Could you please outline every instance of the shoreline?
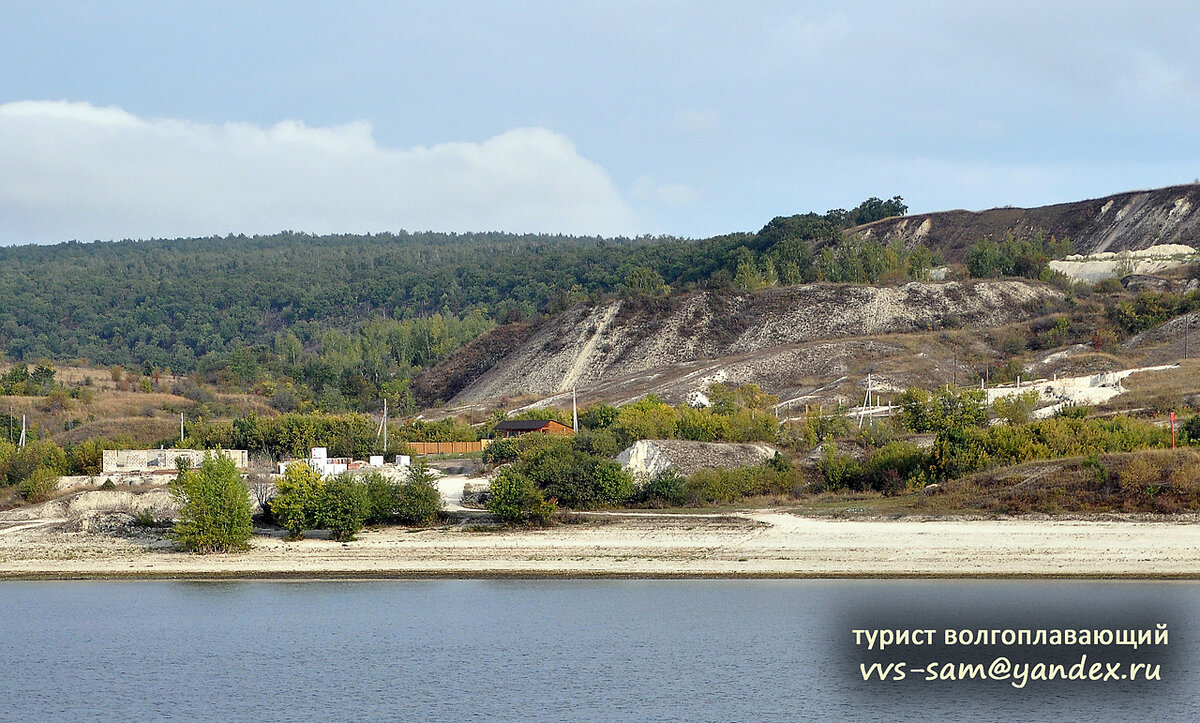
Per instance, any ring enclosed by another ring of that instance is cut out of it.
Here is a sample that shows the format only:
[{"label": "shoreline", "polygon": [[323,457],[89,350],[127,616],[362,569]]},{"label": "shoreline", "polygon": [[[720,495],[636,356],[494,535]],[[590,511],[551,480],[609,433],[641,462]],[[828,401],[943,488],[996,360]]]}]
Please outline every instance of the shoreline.
[{"label": "shoreline", "polygon": [[277,534],[256,533],[249,552],[207,555],[178,552],[160,531],[136,531],[120,534],[76,531],[51,519],[0,527],[0,580],[306,580],[503,579],[937,579],[1200,580],[1200,524],[1183,521],[1062,520],[853,520],[805,517],[778,510],[753,510],[715,516],[617,516],[548,528],[482,530],[459,527],[366,529],[354,543],[339,543],[317,537],[287,543]]},{"label": "shoreline", "polygon": [[714,572],[710,573],[666,572],[647,573],[560,571],[482,571],[464,570],[383,572],[372,574],[326,570],[326,571],[265,573],[252,571],[231,573],[214,571],[206,573],[133,572],[117,573],[107,572],[62,574],[43,572],[0,573],[0,583],[27,581],[50,582],[123,581],[134,582],[157,581],[188,582],[342,582],[416,581],[447,580],[623,580],[627,581],[688,580],[741,580],[756,581],[779,580],[933,580],[1010,581],[1014,580],[1080,582],[1100,581],[1123,582],[1185,582],[1200,581],[1200,573],[1053,573],[917,573],[911,574],[895,573],[881,574],[859,573],[760,573]]}]

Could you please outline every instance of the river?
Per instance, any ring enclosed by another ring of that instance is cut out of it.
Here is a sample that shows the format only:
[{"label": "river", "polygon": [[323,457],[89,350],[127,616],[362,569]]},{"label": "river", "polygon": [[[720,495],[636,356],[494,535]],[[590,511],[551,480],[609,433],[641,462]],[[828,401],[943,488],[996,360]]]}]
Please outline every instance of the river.
[{"label": "river", "polygon": [[[1166,582],[827,580],[425,580],[344,582],[0,582],[0,720],[194,719],[199,720],[856,720],[1195,720],[1200,706],[1200,662],[1197,651],[1200,584]],[[1087,654],[1087,661],[1118,661],[1123,675],[1132,661],[1158,665],[1161,680],[1026,680],[926,680],[930,667],[961,659],[1072,662]],[[1156,629],[1168,624],[1168,644],[1119,649],[1114,646],[944,645],[944,629]],[[854,630],[938,630],[936,643],[874,650],[855,642]],[[864,667],[876,662],[908,665],[904,680],[863,680]]]}]

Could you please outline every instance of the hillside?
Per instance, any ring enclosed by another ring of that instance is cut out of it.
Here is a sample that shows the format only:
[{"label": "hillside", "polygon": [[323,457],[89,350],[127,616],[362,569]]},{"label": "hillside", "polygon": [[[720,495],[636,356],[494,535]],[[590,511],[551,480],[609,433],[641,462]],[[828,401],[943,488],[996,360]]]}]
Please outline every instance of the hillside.
[{"label": "hillside", "polygon": [[[0,294],[9,313],[0,317],[0,361],[35,363],[42,359],[85,366],[121,365],[144,374],[183,373],[230,393],[258,392],[279,412],[312,407],[328,411],[378,411],[386,397],[399,412],[453,398],[536,331],[554,327],[558,315],[584,305],[602,310],[579,322],[599,327],[642,309],[643,324],[696,327],[696,341],[663,351],[655,341],[633,351],[615,347],[617,365],[552,366],[538,372],[564,379],[607,380],[672,363],[679,364],[876,331],[866,322],[809,330],[809,321],[789,318],[796,326],[738,346],[732,330],[754,328],[759,302],[734,302],[751,289],[765,289],[761,299],[824,299],[819,281],[906,289],[905,282],[924,279],[943,261],[962,260],[971,245],[983,239],[1042,234],[1070,237],[1081,252],[1145,247],[1166,242],[1198,245],[1200,186],[1183,186],[1039,208],[881,217],[906,211],[902,199],[869,199],[853,209],[775,217],[759,230],[696,240],[660,237],[606,239],[539,235],[410,233],[318,236],[288,232],[267,236],[82,243],[0,248]],[[1042,279],[1048,262],[1067,253],[1062,246],[1022,242],[1006,246],[1006,267],[970,272],[982,277],[1006,274]],[[890,333],[966,322],[947,309],[888,328]],[[519,388],[514,380],[472,392],[471,399]],[[605,355],[609,339],[596,337],[588,355]],[[830,320],[841,318],[841,302],[822,302]],[[907,295],[896,303],[922,310],[926,299]],[[853,295],[895,292],[843,292],[850,307],[868,302]],[[674,306],[691,297],[708,299],[691,311]],[[423,374],[447,359],[451,371]],[[527,391],[557,389],[540,381]],[[484,340],[480,336],[499,326],[507,329]],[[769,312],[785,318],[784,305]]]},{"label": "hillside", "polygon": [[[1007,280],[969,283],[909,284],[891,287],[816,284],[769,289],[751,294],[698,292],[675,298],[638,302],[617,300],[594,306],[579,306],[545,323],[483,373],[457,383],[442,381],[442,388],[462,388],[450,402],[455,405],[475,404],[521,394],[550,395],[577,387],[587,397],[617,401],[651,391],[679,402],[717,380],[758,383],[774,393],[789,394],[804,386],[805,377],[826,377],[848,362],[916,353],[904,344],[861,339],[872,335],[914,333],[957,328],[987,329],[1039,316],[1063,306],[1062,292],[1043,284]],[[462,363],[453,357],[424,377],[451,377]]]},{"label": "hillside", "polygon": [[1009,232],[1020,238],[1032,237],[1036,233],[1070,239],[1079,253],[1144,249],[1157,244],[1179,244],[1200,247],[1200,183],[1150,190],[1121,193],[1096,199],[1031,208],[998,208],[977,212],[957,210],[889,218],[853,228],[853,232],[884,243],[900,242],[906,245],[921,243],[941,251],[948,261],[964,261],[969,246],[983,239],[1001,240]]}]

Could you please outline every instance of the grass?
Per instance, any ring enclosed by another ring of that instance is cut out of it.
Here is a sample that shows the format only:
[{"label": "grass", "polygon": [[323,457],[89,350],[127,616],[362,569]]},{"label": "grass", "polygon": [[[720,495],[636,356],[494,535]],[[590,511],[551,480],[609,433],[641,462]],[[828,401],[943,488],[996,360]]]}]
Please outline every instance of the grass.
[{"label": "grass", "polygon": [[1188,448],[1176,450],[1149,450],[1127,453],[1102,455],[1090,459],[1074,458],[1048,463],[1029,464],[980,474],[945,486],[943,494],[958,502],[956,506],[1003,514],[1046,513],[1131,513],[1156,515],[1193,513],[1200,510],[1200,450]]},{"label": "grass", "polygon": [[[1130,409],[1149,409],[1158,413],[1177,412],[1200,405],[1200,389],[1195,382],[1200,372],[1200,359],[1181,360],[1178,368],[1132,374],[1123,381],[1123,385],[1128,391],[1112,399],[1104,408],[1113,410]],[[1200,335],[1197,334],[1197,346],[1200,347]],[[1195,351],[1200,355],[1200,348]]]},{"label": "grass", "polygon": [[1155,450],[1103,455],[1090,460],[1080,457],[1027,463],[980,473],[913,494],[887,497],[873,493],[826,493],[797,500],[794,511],[804,514],[839,517],[924,515],[935,516],[995,516],[1037,514],[1127,514],[1160,515],[1188,514],[1200,511],[1200,450]]},{"label": "grass", "polygon": [[709,514],[768,507],[807,516],[837,518],[960,517],[995,517],[1033,514],[1062,515],[1129,514],[1155,516],[1200,513],[1200,449],[1184,448],[1175,451],[1159,449],[1102,455],[1090,461],[1081,457],[1032,462],[991,470],[909,494],[889,496],[870,491],[848,491],[748,498],[729,504],[706,507],[654,510],[664,515],[702,512]]},{"label": "grass", "polygon": [[58,444],[74,444],[92,438],[119,439],[127,438],[134,443],[147,446],[156,444],[161,440],[178,437],[178,418],[162,418],[132,417],[105,419],[87,423],[66,431],[55,433],[52,438]]}]

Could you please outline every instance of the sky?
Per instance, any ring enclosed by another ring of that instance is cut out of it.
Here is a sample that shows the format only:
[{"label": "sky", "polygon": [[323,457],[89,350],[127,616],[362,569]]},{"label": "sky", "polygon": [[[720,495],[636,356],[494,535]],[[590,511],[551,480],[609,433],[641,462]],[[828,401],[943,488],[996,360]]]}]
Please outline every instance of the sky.
[{"label": "sky", "polygon": [[1041,205],[1195,181],[1200,171],[1200,3],[1188,2],[683,2],[182,2],[6,2],[0,27],[0,244],[280,232],[488,231],[701,237],[760,228],[774,216],[852,207],[868,197],[903,196],[911,212]]}]

